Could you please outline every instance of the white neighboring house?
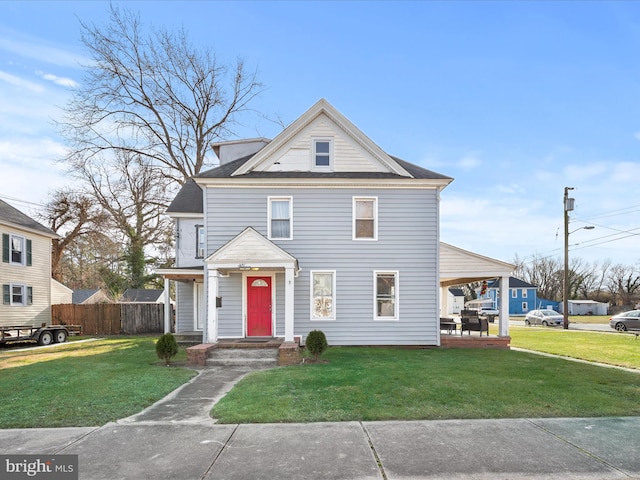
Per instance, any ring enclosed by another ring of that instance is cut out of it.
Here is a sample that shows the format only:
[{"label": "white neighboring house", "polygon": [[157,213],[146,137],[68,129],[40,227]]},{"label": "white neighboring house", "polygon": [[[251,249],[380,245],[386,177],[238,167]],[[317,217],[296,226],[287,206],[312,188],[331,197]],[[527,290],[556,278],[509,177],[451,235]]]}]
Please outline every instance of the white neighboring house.
[{"label": "white neighboring house", "polygon": [[73,296],[73,290],[69,288],[63,284],[59,282],[52,278],[51,289],[51,305],[66,304],[71,304]]},{"label": "white neighboring house", "polygon": [[459,314],[464,307],[464,300],[465,298],[463,290],[461,288],[451,287],[448,290],[448,299],[449,297],[448,305],[447,314]]},{"label": "white neighboring house", "polygon": [[0,308],[0,326],[32,325],[51,324],[51,297],[52,289],[51,266],[51,254],[52,240],[58,237],[55,233],[7,203],[0,199],[0,230],[2,238],[2,261],[0,265],[0,282],[3,298]]},{"label": "white neighboring house", "polygon": [[[591,300],[568,300],[568,315],[608,315],[608,304]],[[560,313],[563,313],[563,303],[561,302],[559,306]]]}]

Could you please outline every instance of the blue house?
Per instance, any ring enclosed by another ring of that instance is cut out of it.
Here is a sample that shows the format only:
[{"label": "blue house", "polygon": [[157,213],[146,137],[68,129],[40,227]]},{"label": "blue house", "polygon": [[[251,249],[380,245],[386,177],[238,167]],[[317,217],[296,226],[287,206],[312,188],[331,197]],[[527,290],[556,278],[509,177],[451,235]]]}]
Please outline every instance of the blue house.
[{"label": "blue house", "polygon": [[[510,277],[509,282],[509,315],[524,315],[530,311],[536,309],[545,309],[549,308],[557,311],[558,307],[558,302],[551,301],[543,299],[539,299],[537,295],[537,286],[528,283],[515,277]],[[487,291],[484,297],[493,299],[496,305],[500,305],[499,291],[500,283],[500,279],[488,282]]]}]

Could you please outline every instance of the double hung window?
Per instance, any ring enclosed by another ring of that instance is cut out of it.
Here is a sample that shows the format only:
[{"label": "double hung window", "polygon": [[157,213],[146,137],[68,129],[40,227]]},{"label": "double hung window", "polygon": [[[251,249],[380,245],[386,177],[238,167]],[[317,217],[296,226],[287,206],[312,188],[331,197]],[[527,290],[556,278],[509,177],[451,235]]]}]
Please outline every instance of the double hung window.
[{"label": "double hung window", "polygon": [[269,239],[292,239],[292,197],[269,197]]},{"label": "double hung window", "polygon": [[398,317],[398,272],[374,272],[375,294],[375,319],[380,320],[396,320]]},{"label": "double hung window", "polygon": [[196,258],[204,258],[205,254],[205,230],[203,225],[196,225]]},{"label": "double hung window", "polygon": [[5,284],[3,287],[3,304],[7,305],[18,306],[31,305],[33,302],[33,287],[21,284]]},{"label": "double hung window", "polygon": [[353,239],[360,240],[377,240],[377,198],[372,197],[353,198]]},{"label": "double hung window", "polygon": [[312,307],[311,316],[312,320],[335,320],[335,272],[331,271],[311,271],[311,285]]},{"label": "double hung window", "polygon": [[9,263],[15,265],[31,266],[32,243],[31,240],[19,235],[9,234],[2,234],[2,262]]}]

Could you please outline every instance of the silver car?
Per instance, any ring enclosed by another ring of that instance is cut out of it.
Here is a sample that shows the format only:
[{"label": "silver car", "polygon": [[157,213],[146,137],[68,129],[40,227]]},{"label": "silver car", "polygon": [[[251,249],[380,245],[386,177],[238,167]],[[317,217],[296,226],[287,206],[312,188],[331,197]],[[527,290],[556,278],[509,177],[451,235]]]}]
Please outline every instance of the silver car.
[{"label": "silver car", "polygon": [[610,318],[610,327],[615,329],[619,331],[636,330],[640,330],[640,310],[633,310],[631,311],[624,312]]},{"label": "silver car", "polygon": [[558,326],[563,325],[563,315],[553,310],[547,309],[540,309],[538,310],[533,310],[528,313],[525,318],[525,325],[528,326],[532,325],[553,326]]}]

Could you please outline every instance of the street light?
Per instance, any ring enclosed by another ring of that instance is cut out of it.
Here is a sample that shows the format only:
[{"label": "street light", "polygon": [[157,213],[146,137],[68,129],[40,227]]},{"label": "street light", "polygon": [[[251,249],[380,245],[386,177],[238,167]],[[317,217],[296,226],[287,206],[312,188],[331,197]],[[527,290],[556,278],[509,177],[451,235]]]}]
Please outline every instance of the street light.
[{"label": "street light", "polygon": [[568,191],[575,189],[572,187],[565,187],[564,190],[564,261],[563,284],[563,328],[567,330],[569,325],[568,312],[569,278],[568,272],[569,264],[568,253],[569,255],[569,235],[581,229],[590,230],[596,228],[593,226],[584,226],[569,232],[569,211],[574,210],[574,199],[568,197]]}]

